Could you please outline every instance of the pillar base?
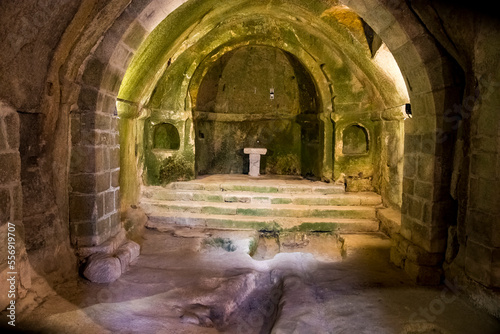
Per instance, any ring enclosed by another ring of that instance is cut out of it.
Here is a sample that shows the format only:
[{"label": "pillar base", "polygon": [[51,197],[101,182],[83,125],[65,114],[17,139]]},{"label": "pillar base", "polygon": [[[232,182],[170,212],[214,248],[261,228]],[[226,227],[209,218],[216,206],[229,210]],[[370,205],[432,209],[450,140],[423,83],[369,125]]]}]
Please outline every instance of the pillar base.
[{"label": "pillar base", "polygon": [[390,254],[390,259],[392,263],[401,268],[419,285],[437,285],[441,284],[443,276],[442,264],[444,259],[444,254],[440,253],[430,253],[405,238],[399,234],[395,234],[392,239],[393,243]]}]

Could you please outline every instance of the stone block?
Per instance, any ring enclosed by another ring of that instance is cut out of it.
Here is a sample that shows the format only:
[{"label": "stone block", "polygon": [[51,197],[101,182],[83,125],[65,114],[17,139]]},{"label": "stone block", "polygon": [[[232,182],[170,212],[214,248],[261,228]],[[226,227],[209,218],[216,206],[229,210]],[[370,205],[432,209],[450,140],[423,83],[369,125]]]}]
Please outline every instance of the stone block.
[{"label": "stone block", "polygon": [[[117,110],[116,99],[116,97],[109,95],[104,95],[102,108],[101,111],[103,113],[109,115],[113,115],[115,114],[115,110]],[[109,129],[110,127],[106,128]]]},{"label": "stone block", "polygon": [[79,112],[80,118],[81,131],[91,131],[95,130],[95,121],[96,113],[93,109],[89,111],[85,111],[80,113]]},{"label": "stone block", "polygon": [[411,134],[406,134],[404,138],[404,147],[405,153],[417,153],[421,152],[421,135]]},{"label": "stone block", "polygon": [[114,196],[115,202],[114,207],[115,205],[115,210],[119,210],[120,208],[120,190],[119,188],[114,190]]},{"label": "stone block", "polygon": [[372,180],[367,178],[363,179],[355,178],[346,178],[346,191],[349,192],[362,192],[373,191]]},{"label": "stone block", "polygon": [[446,244],[447,230],[446,232],[447,225],[444,225],[444,227],[436,227],[426,226],[414,221],[411,227],[411,241],[417,245],[421,247],[430,253],[440,253],[445,251]]},{"label": "stone block", "polygon": [[[422,63],[417,60],[417,62],[419,65],[407,71],[407,81],[409,89],[412,93],[416,94],[429,92],[432,90],[432,86],[426,66]],[[415,64],[415,59],[419,59],[419,56],[414,49],[413,46],[410,52],[410,49],[407,55]]]},{"label": "stone block", "polygon": [[92,247],[97,246],[108,240],[111,234],[110,231],[110,221],[109,216],[101,219],[97,220],[81,222],[74,222],[70,223],[70,233],[71,241],[73,245],[78,245],[78,247]]},{"label": "stone block", "polygon": [[71,141],[73,146],[80,144],[81,138],[80,130],[81,128],[81,119],[80,121],[81,115],[78,113],[72,113],[70,114],[71,132]]},{"label": "stone block", "polygon": [[95,172],[101,172],[108,171],[109,169],[109,149],[106,147],[96,147],[95,150]]},{"label": "stone block", "polygon": [[[401,66],[407,70],[423,67],[420,60],[420,56],[416,47],[408,38],[405,33],[402,31],[400,32],[406,35],[396,38],[396,40],[400,45],[395,49],[389,46],[393,52],[394,57]],[[411,86],[408,90],[412,91]],[[398,28],[392,30],[398,31]],[[386,34],[385,30],[382,34]],[[388,37],[388,38],[392,39],[392,36]]]},{"label": "stone block", "polygon": [[93,194],[96,188],[96,175],[92,173],[85,174],[72,174],[69,179],[70,179],[70,185],[72,193]]},{"label": "stone block", "polygon": [[416,181],[415,183],[414,194],[419,197],[424,199],[431,200],[433,199],[433,192],[434,188],[432,183],[424,182],[420,181]]},{"label": "stone block", "polygon": [[444,257],[443,253],[430,253],[426,251],[422,248],[414,244],[410,244],[407,250],[406,257],[411,261],[416,264],[424,266],[441,266]]},{"label": "stone block", "polygon": [[400,230],[400,234],[405,238],[409,240],[411,240],[412,231],[412,227],[411,229],[413,223],[411,218],[406,215],[402,214],[402,221]]},{"label": "stone block", "polygon": [[404,159],[404,177],[408,178],[412,178],[416,176],[418,159],[416,155],[405,154]]},{"label": "stone block", "polygon": [[70,222],[91,221],[97,219],[97,212],[96,195],[79,195],[71,194],[69,198],[69,210]]},{"label": "stone block", "polygon": [[96,198],[97,198],[96,202],[97,212],[97,217],[103,217],[105,214],[105,193],[103,192],[98,194],[97,194]]},{"label": "stone block", "polygon": [[122,230],[116,233],[116,234],[112,236],[108,236],[106,240],[104,240],[99,244],[93,246],[85,247],[85,246],[77,248],[77,254],[81,259],[86,258],[93,254],[98,253],[114,254],[121,244],[122,245],[126,239],[125,232]]},{"label": "stone block", "polygon": [[489,245],[496,247],[500,247],[500,220],[497,215],[487,213],[476,210],[471,209],[469,211],[467,224],[466,229],[466,233],[469,237],[478,242],[482,244]]},{"label": "stone block", "polygon": [[119,187],[120,168],[111,172],[111,187],[115,187],[113,188]]},{"label": "stone block", "polygon": [[120,277],[122,273],[122,269],[120,261],[117,257],[111,256],[107,254],[98,253],[92,255],[88,258],[87,263],[83,272],[84,277],[92,282],[97,283],[110,283],[114,281]]},{"label": "stone block", "polygon": [[407,259],[404,264],[404,270],[417,284],[422,285],[440,285],[442,276],[442,271],[439,267],[435,267],[419,265]]},{"label": "stone block", "polygon": [[396,20],[386,7],[381,5],[379,5],[370,9],[366,14],[371,21],[370,22],[372,28],[376,31],[382,31],[386,30],[389,26],[394,25]]},{"label": "stone block", "polygon": [[109,147],[102,147],[102,160],[103,158],[102,170],[108,171],[110,169],[114,169],[120,167],[111,168],[110,159],[110,151]]},{"label": "stone block", "polygon": [[124,39],[124,43],[129,47],[134,50],[137,50],[147,34],[146,30],[139,22],[135,22],[132,27],[128,30],[127,34]]},{"label": "stone block", "polygon": [[126,271],[126,270],[132,261],[133,262],[140,254],[140,245],[132,241],[128,241],[119,247],[115,254],[115,255],[120,261],[121,266],[122,270],[122,273]]},{"label": "stone block", "polygon": [[492,213],[496,213],[500,212],[500,196],[498,196],[498,190],[500,187],[500,182],[496,180],[494,181],[486,179],[476,178],[470,178],[469,199],[470,207],[476,209]]},{"label": "stone block", "polygon": [[[152,31],[165,17],[165,13],[164,10],[168,11],[165,5],[162,5],[156,1],[151,1],[146,8],[139,17],[138,20],[143,27],[148,31]],[[175,6],[175,2],[171,2],[169,3]]]},{"label": "stone block", "polygon": [[[119,136],[119,122],[120,118],[117,116],[113,115],[111,119],[111,129],[110,127],[111,132]],[[119,139],[118,139],[115,144],[115,145],[119,145]]]},{"label": "stone block", "polygon": [[436,151],[436,133],[432,132],[428,133],[422,134],[421,152],[424,153],[431,153]]},{"label": "stone block", "polygon": [[111,183],[110,179],[111,177],[110,172],[105,171],[107,172],[96,174],[96,184],[95,191],[98,193],[104,192],[110,188],[110,183]]},{"label": "stone block", "polygon": [[95,230],[93,222],[89,221],[85,221],[87,222],[70,222],[70,238],[72,242],[72,244],[80,246],[82,246],[82,244],[76,242],[80,237],[85,236],[85,237],[94,236],[95,234],[94,232]]},{"label": "stone block", "polygon": [[89,146],[73,146],[71,153],[71,164],[70,169],[72,174],[88,173],[92,173],[96,171],[96,158],[95,156],[96,152],[96,148]]},{"label": "stone block", "polygon": [[82,110],[95,110],[97,102],[98,96],[98,92],[96,88],[90,87],[87,86],[82,88],[79,96],[77,104],[79,109]]},{"label": "stone block", "polygon": [[6,135],[9,148],[13,150],[18,150],[20,146],[20,122],[18,114],[15,112],[10,112],[4,116],[3,120],[5,127]]},{"label": "stone block", "polygon": [[474,137],[471,139],[473,151],[479,152],[497,153],[497,137],[491,136],[481,136],[479,137]]},{"label": "stone block", "polygon": [[426,63],[436,60],[441,54],[440,50],[436,47],[436,43],[435,39],[432,35],[428,34],[422,34],[412,38],[412,44],[416,50],[419,57],[419,62]]},{"label": "stone block", "polygon": [[85,70],[82,76],[82,81],[87,85],[97,88],[99,88],[103,74],[105,66],[101,61],[96,58],[92,57],[87,63],[85,67]]},{"label": "stone block", "polygon": [[423,154],[419,154],[418,159],[417,172],[417,176],[419,180],[429,182],[433,182],[434,180],[434,168],[435,156],[430,154],[425,154],[421,153]]},{"label": "stone block", "polygon": [[109,146],[111,145],[113,140],[113,136],[108,132],[98,131],[96,131],[95,144],[99,146]]},{"label": "stone block", "polygon": [[490,179],[494,180],[497,176],[497,165],[493,162],[496,160],[497,154],[496,152],[494,153],[484,153],[476,154],[472,155],[471,162],[471,173],[477,177],[481,178]]},{"label": "stone block", "polygon": [[391,247],[390,252],[390,261],[398,267],[400,268],[404,268],[405,256],[395,247]]},{"label": "stone block", "polygon": [[[398,50],[402,48],[409,41],[408,36],[404,29],[398,24],[392,24],[382,31],[380,31],[379,35],[387,44],[391,50]],[[394,51],[395,60],[396,58],[400,62],[402,58],[403,53],[399,53],[397,58]],[[406,63],[401,66],[406,68],[412,64],[410,63]]]},{"label": "stone block", "polygon": [[84,129],[79,130],[80,138],[79,144],[81,145],[92,146],[96,145],[98,134],[95,130],[91,129],[92,130]]},{"label": "stone block", "polygon": [[110,156],[110,162],[109,160],[110,167],[108,168],[112,169],[116,169],[120,167],[120,149],[119,147],[117,148],[112,148],[109,150]]},{"label": "stone block", "polygon": [[377,217],[380,221],[380,230],[387,234],[391,237],[395,235],[399,235],[399,232],[401,224],[401,211],[388,208],[386,209],[381,209],[377,210]]},{"label": "stone block", "polygon": [[0,184],[5,185],[12,182],[20,182],[21,162],[20,156],[18,152],[14,152],[12,153],[6,153],[0,154]]},{"label": "stone block", "polygon": [[109,131],[111,127],[111,116],[108,114],[104,114],[96,112],[95,117],[95,129],[107,131]]},{"label": "stone block", "polygon": [[111,230],[118,230],[120,227],[121,229],[121,224],[120,213],[118,212],[114,212],[110,217],[110,226]]},{"label": "stone block", "polygon": [[423,201],[420,200],[412,196],[408,196],[407,202],[408,204],[408,215],[411,217],[421,221],[422,220],[423,206]]},{"label": "stone block", "polygon": [[492,266],[493,259],[492,256],[494,253],[494,248],[488,247],[468,239],[466,246],[466,251],[465,270],[468,276],[486,286],[490,286],[491,282]]},{"label": "stone block", "polygon": [[456,220],[456,215],[452,212],[456,212],[453,201],[447,200],[446,201],[434,202],[425,202],[422,223],[432,226],[438,226],[449,225],[453,224]]},{"label": "stone block", "polygon": [[118,67],[125,70],[126,69],[133,54],[125,45],[120,43],[116,47],[111,58],[111,62]]},{"label": "stone block", "polygon": [[105,218],[100,218],[95,224],[95,231],[94,235],[97,235],[101,237],[103,241],[107,240],[110,237],[111,233],[111,227],[110,223],[111,223],[110,217],[103,217]]},{"label": "stone block", "polygon": [[103,214],[107,215],[115,211],[115,200],[114,195],[115,195],[114,191],[108,191],[104,193],[105,213]]},{"label": "stone block", "polygon": [[109,93],[113,94],[114,95],[118,94],[119,89],[123,75],[120,70],[110,65],[109,64],[105,71],[102,82],[101,87],[101,89],[103,89]]}]

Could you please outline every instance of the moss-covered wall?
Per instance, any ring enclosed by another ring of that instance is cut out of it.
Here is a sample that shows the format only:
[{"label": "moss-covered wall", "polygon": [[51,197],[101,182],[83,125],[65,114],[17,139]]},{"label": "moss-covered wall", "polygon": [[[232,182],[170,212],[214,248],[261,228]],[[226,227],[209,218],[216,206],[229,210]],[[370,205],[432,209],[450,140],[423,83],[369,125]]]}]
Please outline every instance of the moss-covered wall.
[{"label": "moss-covered wall", "polygon": [[[246,147],[266,147],[269,153],[263,158],[262,172],[281,174],[301,174],[331,180],[343,173],[370,180],[370,187],[379,188],[381,171],[378,163],[374,166],[374,158],[379,152],[380,147],[374,139],[380,136],[382,127],[377,123],[385,109],[402,103],[394,84],[372,59],[372,51],[363,36],[363,25],[359,17],[345,9],[337,10],[328,3],[312,3],[300,0],[269,2],[240,0],[222,4],[210,1],[188,1],[157,27],[139,49],[126,74],[119,94],[120,98],[145,106],[149,113],[145,122],[144,160],[145,182],[157,185],[165,180],[184,179],[207,173],[246,173],[246,157],[241,151]],[[366,156],[344,157],[336,148],[342,137],[339,125],[361,121],[371,139],[370,148]],[[178,151],[160,153],[152,147],[151,136],[153,124],[191,121],[195,124],[186,132],[186,124],[177,124],[182,143]],[[178,163],[194,173],[160,177],[160,166],[166,159],[174,165]]]},{"label": "moss-covered wall", "polygon": [[[379,165],[376,161],[380,155],[380,150],[379,137],[381,132],[379,121],[373,121],[365,115],[360,115],[352,114],[339,117],[335,123],[334,175],[336,179],[342,174],[346,175],[347,191],[370,191],[378,188],[379,171]],[[365,150],[361,150],[364,146]]]},{"label": "moss-covered wall", "polygon": [[[194,163],[194,147],[192,143],[193,122],[190,118],[182,117],[183,115],[176,114],[169,117],[162,117],[154,116],[146,118],[144,125],[144,165],[145,167],[144,180],[146,184],[167,184],[174,181],[183,181],[193,179],[195,175]],[[169,146],[163,148],[162,145],[168,142]],[[173,138],[175,142],[171,142]]]}]

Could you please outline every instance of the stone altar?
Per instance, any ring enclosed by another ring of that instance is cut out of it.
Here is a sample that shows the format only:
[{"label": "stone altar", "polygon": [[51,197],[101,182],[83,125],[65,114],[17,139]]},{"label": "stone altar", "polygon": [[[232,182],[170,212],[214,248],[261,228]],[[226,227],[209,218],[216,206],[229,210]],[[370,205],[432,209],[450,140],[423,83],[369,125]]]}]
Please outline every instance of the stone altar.
[{"label": "stone altar", "polygon": [[263,148],[244,148],[244,152],[245,154],[249,154],[249,175],[255,177],[260,175],[260,163],[261,155],[265,155],[267,153],[267,149]]}]

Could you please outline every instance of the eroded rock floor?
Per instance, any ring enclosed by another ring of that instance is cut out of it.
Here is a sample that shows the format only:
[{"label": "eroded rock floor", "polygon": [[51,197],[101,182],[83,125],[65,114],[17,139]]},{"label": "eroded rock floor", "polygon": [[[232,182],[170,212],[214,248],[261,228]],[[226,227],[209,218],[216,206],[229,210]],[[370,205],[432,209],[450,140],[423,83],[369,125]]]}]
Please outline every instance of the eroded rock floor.
[{"label": "eroded rock floor", "polygon": [[398,269],[389,263],[390,240],[381,233],[332,235],[307,235],[289,236],[281,240],[281,246],[277,247],[272,235],[261,238],[253,259],[248,253],[256,232],[246,231],[209,231],[184,228],[165,232],[146,230],[140,257],[121,278],[109,285],[92,284],[82,279],[57,288],[58,294],[46,298],[41,305],[19,319],[17,329],[49,333],[242,333],[427,333],[500,333],[500,323],[495,319],[475,309],[466,301],[453,293],[453,286],[427,287],[416,286]]}]

